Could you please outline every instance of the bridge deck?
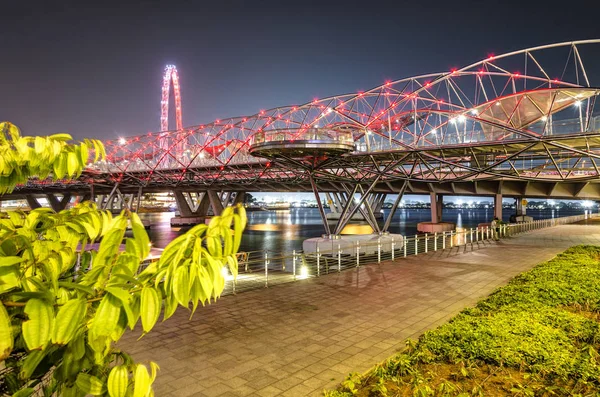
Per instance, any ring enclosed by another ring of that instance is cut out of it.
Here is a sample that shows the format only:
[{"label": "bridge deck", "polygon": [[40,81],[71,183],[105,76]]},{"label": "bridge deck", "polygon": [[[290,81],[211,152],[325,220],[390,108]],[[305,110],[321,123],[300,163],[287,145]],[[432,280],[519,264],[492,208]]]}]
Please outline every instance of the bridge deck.
[{"label": "bridge deck", "polygon": [[217,304],[198,309],[194,319],[188,322],[188,312],[180,311],[171,319],[157,326],[155,331],[138,341],[139,329],[126,335],[122,343],[137,359],[157,361],[162,368],[156,384],[157,396],[283,396],[319,395],[322,389],[334,387],[351,371],[364,371],[403,347],[405,338],[415,338],[427,329],[432,329],[494,290],[516,275],[550,258],[570,246],[578,244],[600,244],[600,224],[558,226],[540,230],[498,243],[487,243],[464,253],[464,248],[437,252],[378,266],[374,265],[305,281],[223,297]]}]

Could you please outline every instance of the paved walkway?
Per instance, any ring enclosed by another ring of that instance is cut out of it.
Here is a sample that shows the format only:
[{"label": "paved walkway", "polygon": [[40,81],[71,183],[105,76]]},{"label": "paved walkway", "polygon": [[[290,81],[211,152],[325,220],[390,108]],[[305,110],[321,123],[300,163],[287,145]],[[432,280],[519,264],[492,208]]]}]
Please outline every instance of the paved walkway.
[{"label": "paved walkway", "polygon": [[323,389],[335,387],[351,371],[363,372],[403,348],[406,338],[416,338],[426,330],[434,328],[504,284],[515,275],[551,258],[569,246],[580,244],[600,244],[600,224],[588,225],[568,225],[536,231],[496,243],[480,243],[472,249],[462,247],[371,266],[294,283],[222,297],[216,304],[199,309],[190,322],[187,312],[179,309],[174,317],[158,325],[153,332],[136,342],[139,332],[129,333],[121,344],[139,360],[154,360],[162,367],[155,385],[156,396],[303,396],[320,395]]}]

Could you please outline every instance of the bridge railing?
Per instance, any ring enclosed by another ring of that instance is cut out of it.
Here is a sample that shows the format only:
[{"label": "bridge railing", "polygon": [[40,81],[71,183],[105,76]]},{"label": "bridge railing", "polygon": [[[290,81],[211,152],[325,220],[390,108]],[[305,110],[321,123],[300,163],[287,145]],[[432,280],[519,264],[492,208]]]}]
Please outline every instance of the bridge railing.
[{"label": "bridge railing", "polygon": [[352,132],[348,131],[340,131],[327,128],[308,128],[304,129],[284,129],[270,130],[256,133],[252,138],[250,145],[255,145],[273,142],[294,141],[324,141],[331,142],[331,141],[347,143],[354,143]]},{"label": "bridge railing", "polygon": [[406,237],[380,239],[368,242],[358,241],[350,248],[346,245],[338,244],[337,248],[327,250],[317,247],[315,252],[292,251],[288,252],[254,251],[245,253],[239,264],[239,273],[236,281],[229,275],[227,279],[225,293],[234,293],[244,290],[259,288],[321,276],[366,265],[387,262],[400,262],[403,258],[427,254],[441,250],[453,249],[461,247],[466,249],[492,244],[492,240],[509,238],[535,230],[573,223],[600,216],[600,214],[586,214],[511,224],[501,224],[496,231],[488,226],[431,234],[423,234]]}]

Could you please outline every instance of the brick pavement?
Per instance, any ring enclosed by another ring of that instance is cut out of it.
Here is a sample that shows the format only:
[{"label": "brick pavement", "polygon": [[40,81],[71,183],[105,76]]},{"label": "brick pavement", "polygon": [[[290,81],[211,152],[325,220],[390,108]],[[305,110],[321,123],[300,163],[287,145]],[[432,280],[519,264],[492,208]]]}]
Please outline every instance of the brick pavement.
[{"label": "brick pavement", "polygon": [[120,345],[138,360],[154,360],[162,367],[154,387],[157,397],[214,396],[299,396],[320,395],[323,389],[335,387],[351,371],[363,372],[403,348],[407,338],[416,338],[426,330],[434,328],[504,284],[515,275],[551,258],[569,246],[579,244],[600,244],[600,224],[588,225],[566,225],[532,232],[496,243],[486,242],[470,247],[462,247],[360,268],[317,278],[223,297],[217,303],[199,309],[192,320],[188,321],[188,312],[179,309],[177,314],[166,322],[158,324],[152,332],[137,342],[139,331],[127,333]]}]

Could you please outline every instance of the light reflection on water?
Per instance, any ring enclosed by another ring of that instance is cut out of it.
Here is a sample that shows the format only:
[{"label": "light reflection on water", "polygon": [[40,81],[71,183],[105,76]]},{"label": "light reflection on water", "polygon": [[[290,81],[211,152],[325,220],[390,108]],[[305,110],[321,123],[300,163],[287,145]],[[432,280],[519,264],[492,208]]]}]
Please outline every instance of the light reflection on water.
[{"label": "light reflection on water", "polygon": [[[248,225],[243,236],[240,251],[257,251],[268,250],[276,252],[289,252],[293,250],[301,250],[303,240],[324,235],[324,228],[318,210],[314,208],[293,208],[288,210],[248,212]],[[150,221],[152,226],[149,231],[150,239],[156,247],[163,248],[172,240],[189,229],[188,227],[170,228],[170,219],[175,214],[171,212],[164,213],[150,213],[140,214],[141,219]],[[457,227],[469,228],[475,227],[480,223],[490,222],[493,216],[493,209],[444,209],[442,221],[457,223]],[[430,221],[430,211],[426,209],[398,209],[390,227],[390,232],[405,235],[415,235],[417,223]],[[556,210],[528,210],[526,214],[536,219],[543,219],[581,214],[584,210]],[[370,226],[363,222],[356,222],[347,226],[348,234],[356,234],[366,227],[370,230]],[[511,209],[503,209],[503,218],[506,222],[515,211]],[[384,210],[384,219],[390,211]]]}]

